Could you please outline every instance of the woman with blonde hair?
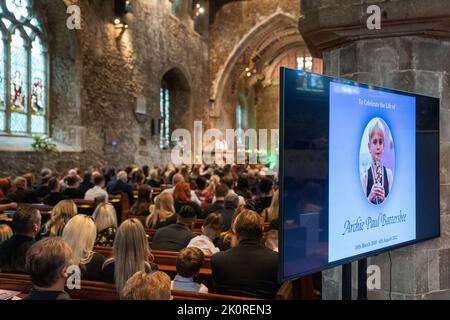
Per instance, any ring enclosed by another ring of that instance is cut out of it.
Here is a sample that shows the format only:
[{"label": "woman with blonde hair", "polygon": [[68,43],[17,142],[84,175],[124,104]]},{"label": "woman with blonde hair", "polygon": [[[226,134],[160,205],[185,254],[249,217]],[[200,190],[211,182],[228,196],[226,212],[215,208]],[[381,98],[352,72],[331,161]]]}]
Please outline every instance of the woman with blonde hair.
[{"label": "woman with blonde hair", "polygon": [[13,236],[13,232],[11,228],[6,224],[0,224],[0,244],[7,240]]},{"label": "woman with blonde hair", "polygon": [[214,198],[216,186],[220,184],[220,177],[217,175],[212,175],[209,181],[209,183],[207,187],[202,193],[203,196],[205,200],[205,202],[210,203],[212,203]]},{"label": "woman with blonde hair", "polygon": [[93,214],[93,219],[94,219],[97,232],[97,236],[95,242],[95,246],[106,246],[111,247],[113,244],[117,229],[118,224],[116,211],[113,205],[105,202],[98,205]]},{"label": "woman with blonde hair", "polygon": [[140,220],[134,219],[128,219],[121,224],[117,231],[113,247],[113,258],[106,260],[103,266],[102,275],[102,281],[116,284],[116,288],[121,292],[127,280],[137,272],[142,271],[149,273],[158,269],[157,265],[152,263],[153,259],[150,252],[150,249],[144,228]]},{"label": "woman with blonde hair", "polygon": [[104,256],[93,251],[97,233],[95,224],[93,218],[89,216],[80,214],[70,219],[64,228],[62,235],[62,237],[72,249],[72,261],[74,265],[78,265],[80,267],[82,279],[95,281],[101,279],[101,275],[102,267],[106,259]]},{"label": "woman with blonde hair", "polygon": [[163,193],[158,197],[156,197],[155,201],[155,205],[154,205],[150,215],[147,218],[145,224],[147,228],[153,229],[157,229],[177,222],[177,216],[175,213],[173,197],[168,193]]},{"label": "woman with blonde hair", "polygon": [[166,273],[159,271],[154,272],[150,274],[140,271],[130,277],[120,295],[120,300],[171,300],[171,279]]},{"label": "woman with blonde hair", "polygon": [[73,200],[62,200],[53,208],[50,220],[43,226],[43,230],[42,235],[43,237],[48,236],[61,236],[64,228],[68,221],[73,217],[77,215],[77,207]]},{"label": "woman with blonde hair", "polygon": [[273,193],[273,195],[272,200],[270,205],[268,208],[264,209],[262,213],[262,217],[263,217],[265,222],[273,223],[271,222],[279,219],[279,192],[278,190]]}]

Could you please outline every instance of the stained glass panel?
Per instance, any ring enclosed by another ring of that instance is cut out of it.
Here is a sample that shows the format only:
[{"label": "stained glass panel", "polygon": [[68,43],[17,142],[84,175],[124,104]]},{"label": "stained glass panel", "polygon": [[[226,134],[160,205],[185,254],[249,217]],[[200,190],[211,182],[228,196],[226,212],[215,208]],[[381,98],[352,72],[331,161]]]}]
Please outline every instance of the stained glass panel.
[{"label": "stained glass panel", "polygon": [[161,117],[160,140],[160,148],[164,148],[168,147],[170,139],[170,134],[169,130],[170,118],[169,114],[170,108],[169,89],[165,88],[161,88],[160,91],[160,107]]},{"label": "stained glass panel", "polygon": [[33,32],[33,31],[30,27],[26,26],[24,26],[24,29],[28,36],[31,37],[31,36]]},{"label": "stained glass panel", "polygon": [[35,18],[33,18],[30,22],[32,25],[40,29],[41,28],[40,25],[39,21]]},{"label": "stained glass panel", "polygon": [[0,111],[0,131],[5,131],[6,121],[5,112]]},{"label": "stained glass panel", "polygon": [[[5,62],[5,58],[4,45],[2,37],[2,33],[0,31],[0,111],[5,110],[6,106],[5,101],[6,101],[5,94],[5,75],[6,77],[5,70],[5,66],[6,68]],[[0,125],[0,130],[4,130],[2,126]]]},{"label": "stained glass panel", "polygon": [[164,90],[162,87],[160,90],[160,112],[161,118],[160,137],[160,148],[164,148],[164,130],[163,126],[164,116],[164,104],[165,106],[164,99]]},{"label": "stained glass panel", "polygon": [[31,129],[32,133],[45,133],[45,117],[32,115],[31,124]]},{"label": "stained glass panel", "polygon": [[31,86],[31,103],[32,113],[37,115],[41,115],[45,114],[46,106],[46,86],[45,79],[46,71],[45,73],[46,66],[44,52],[42,43],[40,39],[36,38],[33,42],[32,47],[32,58],[31,63],[32,67]]},{"label": "stained glass panel", "polygon": [[[0,44],[0,131],[16,133],[34,133],[45,134],[47,129],[46,116],[48,112],[47,97],[48,88],[47,69],[47,55],[42,37],[42,28],[38,19],[31,14],[31,0],[0,0],[2,5],[0,12],[0,23],[7,27],[7,35],[2,35],[6,40]],[[27,39],[35,37],[31,44]]]},{"label": "stained glass panel", "polygon": [[165,142],[166,148],[169,144],[170,139],[169,132],[170,115],[169,111],[170,105],[170,101],[169,90],[167,89],[165,89]]},{"label": "stained glass panel", "polygon": [[2,18],[2,22],[3,22],[7,29],[9,29],[12,24],[11,21],[5,18]]},{"label": "stained glass panel", "polygon": [[20,20],[21,18],[25,18],[29,17],[29,6],[30,8],[29,0],[6,0],[6,6],[8,10],[9,11],[15,16],[17,20]]},{"label": "stained glass panel", "polygon": [[307,56],[306,58],[305,56],[305,68],[307,71],[311,71],[313,66],[313,58],[311,56]]},{"label": "stained glass panel", "polygon": [[304,68],[304,58],[302,56],[298,56],[300,57],[297,57],[297,69],[299,70],[303,70]]},{"label": "stained glass panel", "polygon": [[27,132],[27,116],[26,114],[18,113],[12,113],[11,116],[11,131],[13,132],[22,133]]},{"label": "stained glass panel", "polygon": [[11,56],[10,54],[11,66],[10,82],[11,92],[11,112],[26,113],[27,111],[27,104],[26,100],[27,94],[27,51],[25,47],[25,41],[17,30],[12,36],[11,43]]}]

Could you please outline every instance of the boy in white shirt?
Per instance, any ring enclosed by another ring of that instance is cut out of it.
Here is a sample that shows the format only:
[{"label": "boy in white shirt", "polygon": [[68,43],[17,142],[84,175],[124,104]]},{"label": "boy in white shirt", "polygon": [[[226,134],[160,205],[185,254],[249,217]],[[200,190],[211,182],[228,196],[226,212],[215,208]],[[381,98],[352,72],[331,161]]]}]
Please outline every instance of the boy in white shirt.
[{"label": "boy in white shirt", "polygon": [[204,259],[204,254],[200,249],[192,247],[193,248],[186,248],[180,251],[177,258],[176,265],[177,274],[174,279],[171,283],[171,290],[193,291],[194,292],[208,293],[208,289],[205,285],[194,282],[193,278],[198,274],[203,263]]},{"label": "boy in white shirt", "polygon": [[220,213],[211,213],[205,220],[202,227],[202,235],[192,238],[188,244],[187,248],[194,247],[199,248],[206,255],[210,256],[220,251],[220,249],[215,246],[213,242],[220,234],[224,226],[224,222]]},{"label": "boy in white shirt", "polygon": [[102,201],[107,202],[108,202],[108,192],[103,189],[105,185],[105,180],[103,176],[101,175],[96,175],[94,178],[94,182],[95,186],[87,191],[86,192],[85,196],[85,200],[94,200],[97,198],[103,198],[104,200]]}]

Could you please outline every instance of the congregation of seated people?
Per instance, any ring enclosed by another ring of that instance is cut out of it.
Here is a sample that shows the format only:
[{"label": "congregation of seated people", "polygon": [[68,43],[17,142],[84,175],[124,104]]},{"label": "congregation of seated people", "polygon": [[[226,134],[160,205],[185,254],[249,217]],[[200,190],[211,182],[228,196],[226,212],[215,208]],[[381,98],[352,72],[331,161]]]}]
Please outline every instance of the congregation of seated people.
[{"label": "congregation of seated people", "polygon": [[[0,272],[29,274],[34,287],[27,299],[69,299],[70,295],[64,292],[65,269],[69,265],[78,265],[83,280],[100,281],[114,284],[121,299],[171,299],[170,290],[180,290],[215,293],[258,298],[274,298],[279,286],[277,282],[278,258],[278,196],[276,175],[265,166],[176,166],[169,164],[165,169],[131,166],[117,171],[113,168],[94,167],[83,172],[74,168],[62,175],[45,167],[36,179],[34,174],[0,179],[0,211],[13,211],[11,227],[0,220]],[[172,279],[159,269],[151,251],[177,251],[176,276]],[[130,218],[120,221],[110,198],[120,193],[128,199]],[[195,280],[206,257],[210,258],[213,288],[209,288]],[[75,202],[80,199],[96,201],[92,214],[81,214]],[[26,205],[38,203],[52,206],[48,220],[43,223],[39,207]],[[105,256],[98,252],[98,247],[111,248],[111,255]],[[203,219],[201,229],[194,229],[197,219]],[[269,223],[268,233],[264,231],[264,223]]]}]

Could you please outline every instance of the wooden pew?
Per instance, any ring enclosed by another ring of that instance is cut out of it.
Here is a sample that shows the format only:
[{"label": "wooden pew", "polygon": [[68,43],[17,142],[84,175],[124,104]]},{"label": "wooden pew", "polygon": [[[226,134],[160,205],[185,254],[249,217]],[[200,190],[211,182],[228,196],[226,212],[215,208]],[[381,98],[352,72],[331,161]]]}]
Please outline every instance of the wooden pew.
[{"label": "wooden pew", "polygon": [[127,194],[123,193],[118,195],[113,195],[109,194],[109,201],[114,207],[116,211],[118,223],[119,224],[129,218],[130,208],[129,200]]},{"label": "wooden pew", "polygon": [[[118,221],[118,223],[128,218],[130,208],[127,196],[123,197],[122,195],[109,195],[110,201],[112,203],[116,210]],[[77,199],[73,199],[77,207],[78,213],[89,215],[92,215],[95,210],[96,206],[102,201],[99,199],[93,200]],[[35,204],[23,203],[19,203],[18,206],[24,206],[37,208],[40,212],[42,217],[41,222],[43,224],[47,222],[51,217],[53,206],[51,206],[39,203]],[[12,216],[15,210],[8,210],[8,217],[2,219],[0,223],[5,223],[11,226],[12,222]]]},{"label": "wooden pew", "polygon": [[172,295],[174,300],[254,300],[261,300],[259,299],[252,298],[224,295],[219,294],[207,293],[208,294],[203,293],[184,291],[176,290],[172,290]]},{"label": "wooden pew", "polygon": [[94,211],[98,204],[96,200],[89,200],[79,199],[75,199],[73,200],[77,207],[79,215],[80,214],[92,215]]},{"label": "wooden pew", "polygon": [[[203,227],[204,219],[197,219],[194,225],[194,230],[201,230],[202,225]],[[269,227],[269,223],[264,223],[263,228],[264,226],[264,232],[267,232]]]},{"label": "wooden pew", "polygon": [[148,216],[143,216],[129,215],[128,219],[129,218],[134,218],[140,221],[144,227],[145,229],[145,222]]},{"label": "wooden pew", "polygon": [[162,189],[160,188],[152,188],[152,199],[156,199],[154,198],[157,197],[162,191]]},{"label": "wooden pew", "polygon": [[[149,239],[149,243],[151,243],[153,237],[156,231],[155,229],[145,229],[147,235]],[[192,230],[196,235],[200,235],[202,234],[201,230]]]},{"label": "wooden pew", "polygon": [[[168,251],[152,250],[151,253],[154,258],[154,262],[159,265],[167,265],[176,266],[176,259],[178,255],[178,252]],[[101,254],[108,258],[112,257],[112,247],[105,247],[95,246],[93,251]],[[206,256],[203,263],[202,268],[210,268],[211,256]]]},{"label": "wooden pew", "polygon": [[[81,289],[75,289],[71,290],[66,287],[66,292],[70,295],[72,299],[87,300],[118,300],[119,298],[117,291],[114,284],[92,281],[87,281],[81,280]],[[0,289],[15,291],[21,292],[27,294],[31,291],[32,287],[31,281],[28,275],[0,273]],[[243,297],[214,294],[209,294],[185,291],[172,290],[172,295],[174,300],[258,300],[256,299]]]},{"label": "wooden pew", "polygon": [[[152,250],[151,253],[154,260],[152,261],[158,265],[160,271],[165,271],[172,279],[177,275],[176,268],[176,260],[179,252],[167,251]],[[208,288],[212,289],[213,287],[211,267],[211,257],[206,255],[204,261],[196,280],[196,281],[204,283]],[[95,246],[94,251],[103,255],[107,258],[112,257],[112,247],[103,247]]]},{"label": "wooden pew", "polygon": [[19,206],[17,207],[31,207],[36,208],[40,211],[41,215],[41,224],[43,224],[50,220],[53,208],[53,206],[51,206],[43,204],[35,204],[21,203],[17,205]]}]

